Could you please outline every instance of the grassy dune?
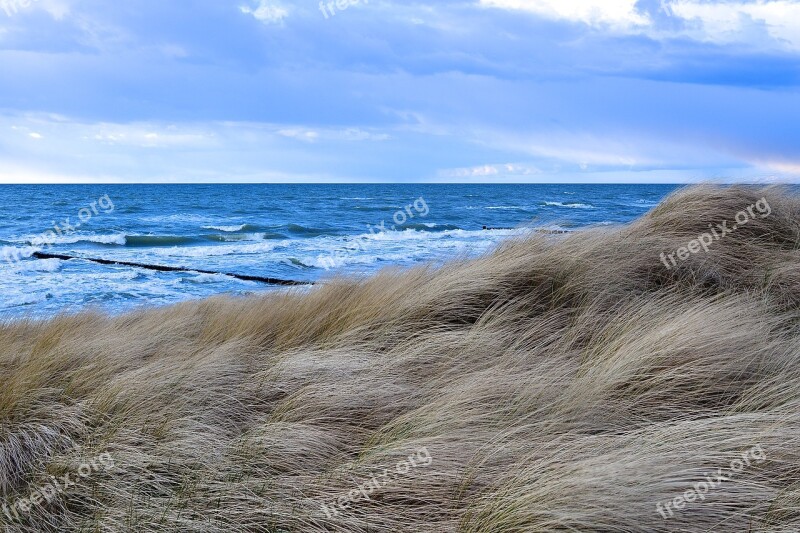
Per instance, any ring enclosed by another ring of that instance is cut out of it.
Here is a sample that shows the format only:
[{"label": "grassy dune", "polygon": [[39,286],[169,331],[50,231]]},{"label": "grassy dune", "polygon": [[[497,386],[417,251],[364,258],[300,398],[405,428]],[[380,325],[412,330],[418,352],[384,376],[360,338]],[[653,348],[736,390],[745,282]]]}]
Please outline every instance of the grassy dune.
[{"label": "grassy dune", "polygon": [[[800,199],[782,189],[701,187],[678,192],[631,226],[584,231],[567,237],[540,236],[507,243],[491,255],[442,267],[389,272],[364,280],[335,280],[308,293],[292,292],[242,299],[219,298],[114,317],[91,314],[0,326],[0,499],[12,512],[0,516],[7,531],[400,532],[521,532],[800,531]],[[660,258],[765,197],[772,214],[757,218],[668,270]],[[13,506],[55,478],[77,471],[106,452],[114,468],[96,468],[79,483],[24,512]],[[656,505],[673,502],[664,519]]]}]

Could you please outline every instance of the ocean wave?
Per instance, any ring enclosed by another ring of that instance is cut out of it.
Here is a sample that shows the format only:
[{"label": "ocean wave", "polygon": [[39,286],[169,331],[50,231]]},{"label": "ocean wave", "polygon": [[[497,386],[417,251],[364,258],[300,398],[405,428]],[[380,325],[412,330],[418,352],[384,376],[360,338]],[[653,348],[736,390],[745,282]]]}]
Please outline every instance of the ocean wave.
[{"label": "ocean wave", "polygon": [[393,262],[398,263],[410,261],[409,254],[400,252],[394,253],[390,253],[378,251],[370,254],[359,252],[352,252],[348,250],[334,250],[330,253],[325,253],[314,256],[305,256],[298,258],[290,258],[291,263],[300,266],[328,270],[358,265],[366,266],[381,262]]},{"label": "ocean wave", "polygon": [[313,265],[306,264],[299,259],[295,257],[289,257],[284,261],[287,263],[292,266],[304,268],[312,268],[315,266]]},{"label": "ocean wave", "polygon": [[214,230],[233,233],[236,232],[243,231],[247,225],[245,223],[240,225],[218,226],[203,226],[203,229]]},{"label": "ocean wave", "polygon": [[384,213],[387,219],[392,217],[391,216],[395,213],[402,210],[402,206],[392,205],[373,205],[361,206],[360,205],[352,208],[358,211],[365,212]]},{"label": "ocean wave", "polygon": [[227,243],[234,242],[255,241],[259,241],[271,239],[286,239],[285,235],[274,233],[236,233],[234,234],[221,234],[203,235],[202,238],[207,241]]},{"label": "ocean wave", "polygon": [[190,236],[160,235],[131,235],[126,237],[126,242],[128,247],[165,247],[186,245],[190,244],[197,243],[200,239]]},{"label": "ocean wave", "polygon": [[27,261],[22,261],[17,263],[14,267],[14,271],[18,273],[25,272],[38,272],[53,273],[59,271],[62,267],[63,261],[59,259],[43,259],[45,260]]},{"label": "ocean wave", "polygon": [[28,259],[41,248],[28,246],[23,247],[7,246],[0,247],[0,264],[17,261],[23,259]]},{"label": "ocean wave", "polygon": [[573,232],[574,230],[555,224],[544,226],[538,226],[532,229],[534,232],[540,234],[564,234]]},{"label": "ocean wave", "polygon": [[470,210],[526,210],[529,208],[522,206],[466,206],[465,209]]},{"label": "ocean wave", "polygon": [[[74,235],[51,238],[41,243],[41,237],[25,237],[19,241],[27,245],[24,249],[29,250],[26,257],[43,246],[54,246],[85,243],[127,247],[132,248],[149,248],[186,246],[210,241],[225,243],[232,242],[273,240],[286,239],[285,235],[278,233],[242,233],[195,235],[126,235],[122,234],[106,235]],[[4,250],[20,250],[24,248],[10,246],[0,248],[0,260],[3,259]],[[314,235],[313,230],[309,230],[309,234]]]},{"label": "ocean wave", "polygon": [[262,232],[269,228],[256,224],[252,224],[244,223],[246,224],[232,225],[206,225],[202,227],[202,229],[219,231],[226,233],[253,233]]},{"label": "ocean wave", "polygon": [[448,229],[440,232],[422,231],[412,229],[400,230],[392,230],[383,232],[369,233],[359,235],[354,238],[361,239],[385,241],[424,240],[431,240],[447,238],[455,238],[468,239],[492,237],[502,237],[518,235],[523,235],[531,230],[526,228],[510,229],[467,230],[458,228],[459,229]]},{"label": "ocean wave", "polygon": [[442,232],[450,230],[456,230],[461,229],[459,226],[451,224],[443,224],[439,225],[434,223],[410,223],[402,226],[401,225],[401,229],[406,230],[414,230],[432,232]]},{"label": "ocean wave", "polygon": [[295,267],[331,270],[352,267],[358,268],[383,263],[408,264],[427,259],[436,261],[464,254],[480,252],[497,244],[505,238],[529,234],[536,230],[529,228],[473,230],[457,229],[448,229],[441,231],[431,231],[429,226],[424,231],[410,229],[385,231],[378,233],[367,233],[342,237],[322,237],[301,241],[294,241],[287,243],[288,249],[275,251],[274,259],[281,258],[287,263]]},{"label": "ocean wave", "polygon": [[47,245],[75,244],[80,243],[87,243],[126,246],[126,236],[122,234],[103,235],[93,234],[89,235],[79,234],[77,235],[51,236],[46,237],[40,236],[28,236],[23,238],[22,241],[32,246]]},{"label": "ocean wave", "polygon": [[568,208],[575,209],[595,209],[596,207],[590,204],[586,204],[574,202],[572,203],[567,203],[547,201],[548,202],[544,202],[544,205],[551,206]]},{"label": "ocean wave", "polygon": [[215,283],[229,282],[232,278],[224,274],[193,273],[194,275],[190,277],[185,277],[181,278],[180,282],[183,283],[208,284]]},{"label": "ocean wave", "polygon": [[182,257],[193,258],[214,257],[234,255],[246,255],[270,252],[281,244],[277,241],[263,241],[258,243],[239,245],[231,244],[227,245],[194,246],[162,248],[155,248],[149,251],[148,254],[159,258],[164,257],[173,257],[178,258]]},{"label": "ocean wave", "polygon": [[337,233],[329,229],[310,227],[300,225],[296,224],[289,224],[285,226],[286,230],[292,233],[300,235],[311,236],[330,235],[334,235]]},{"label": "ocean wave", "polygon": [[146,217],[142,217],[141,220],[145,222],[159,223],[172,222],[170,223],[178,222],[211,224],[219,220],[220,217],[212,217],[198,214],[184,213],[178,213],[180,214],[164,215],[159,215]]},{"label": "ocean wave", "polygon": [[47,294],[35,293],[33,294],[29,293],[21,294],[12,297],[5,296],[3,303],[3,308],[10,308],[34,305],[41,303],[47,300],[52,296],[48,293]]}]

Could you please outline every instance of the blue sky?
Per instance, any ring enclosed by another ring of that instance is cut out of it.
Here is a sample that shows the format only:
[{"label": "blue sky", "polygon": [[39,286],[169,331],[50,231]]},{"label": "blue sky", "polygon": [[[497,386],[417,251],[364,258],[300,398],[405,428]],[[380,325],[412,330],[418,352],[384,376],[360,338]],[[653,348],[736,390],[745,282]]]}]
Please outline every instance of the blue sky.
[{"label": "blue sky", "polygon": [[800,0],[719,1],[689,0],[445,0],[430,3],[356,0],[273,0],[0,0],[0,182],[393,182],[416,181],[497,182],[683,182],[701,180],[798,180],[800,173]]}]

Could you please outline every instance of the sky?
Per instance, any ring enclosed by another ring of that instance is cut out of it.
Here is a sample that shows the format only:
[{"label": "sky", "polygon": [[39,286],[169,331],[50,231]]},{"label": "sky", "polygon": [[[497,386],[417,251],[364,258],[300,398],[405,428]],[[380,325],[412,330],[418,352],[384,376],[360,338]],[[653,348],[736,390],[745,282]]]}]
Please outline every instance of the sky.
[{"label": "sky", "polygon": [[123,182],[549,182],[678,183],[698,181],[800,181],[800,0],[438,0],[434,2],[375,0],[167,0],[0,0],[0,183]]}]

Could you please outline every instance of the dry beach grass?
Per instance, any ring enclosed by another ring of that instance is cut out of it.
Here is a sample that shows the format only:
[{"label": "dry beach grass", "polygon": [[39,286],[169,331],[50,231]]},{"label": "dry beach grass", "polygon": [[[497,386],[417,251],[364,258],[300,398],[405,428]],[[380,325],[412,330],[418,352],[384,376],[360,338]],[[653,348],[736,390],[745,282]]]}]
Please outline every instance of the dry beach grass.
[{"label": "dry beach grass", "polygon": [[[718,531],[789,532],[800,528],[800,199],[785,189],[701,186],[678,192],[631,226],[586,230],[566,237],[534,236],[507,243],[490,255],[433,268],[386,272],[366,280],[334,280],[309,292],[294,291],[243,299],[218,298],[114,317],[88,313],[40,322],[7,323],[0,328],[0,502],[18,513],[0,514],[0,522],[8,531],[399,532],[605,532]],[[658,259],[764,197],[772,214],[755,219],[670,270]],[[12,506],[41,486],[105,452],[114,457],[114,468],[98,471],[51,500],[23,512]],[[663,518],[656,505],[673,500],[756,445],[764,456]],[[321,509],[424,447],[431,464],[418,465],[333,514]]]}]

